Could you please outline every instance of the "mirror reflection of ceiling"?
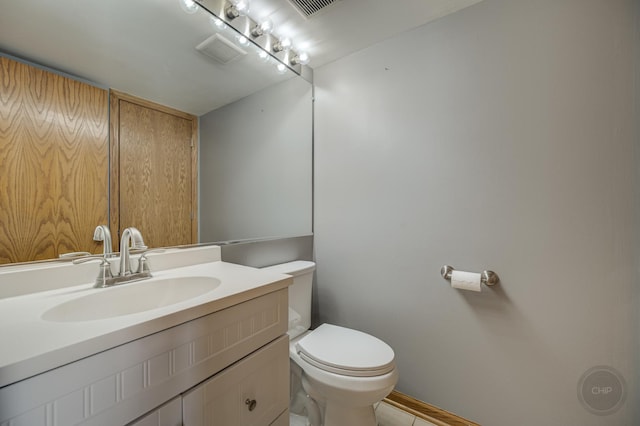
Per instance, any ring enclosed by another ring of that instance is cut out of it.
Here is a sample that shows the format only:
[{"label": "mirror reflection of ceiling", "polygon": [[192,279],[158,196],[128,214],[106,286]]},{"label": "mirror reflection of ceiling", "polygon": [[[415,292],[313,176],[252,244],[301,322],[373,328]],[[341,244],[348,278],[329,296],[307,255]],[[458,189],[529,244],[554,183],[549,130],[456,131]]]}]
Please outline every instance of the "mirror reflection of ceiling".
[{"label": "mirror reflection of ceiling", "polygon": [[[292,72],[282,75],[276,72],[275,64],[266,64],[257,57],[257,48],[251,45],[244,48],[248,55],[227,64],[222,64],[196,51],[196,46],[220,30],[212,24],[209,14],[202,9],[194,14],[185,14],[177,0],[21,0],[3,4],[0,16],[0,51],[80,77],[102,86],[118,90],[198,116],[296,75]],[[235,33],[227,28],[226,38],[234,39]]]},{"label": "mirror reflection of ceiling", "polygon": [[[224,66],[194,51],[197,45],[216,32],[207,13],[201,10],[191,15],[184,13],[177,0],[21,0],[3,3],[0,15],[0,51],[84,78],[92,82],[197,115],[200,115],[294,76],[291,72],[283,76],[273,72],[274,64],[266,64],[250,55]],[[250,14],[256,21],[269,17],[274,23],[278,35],[292,39],[297,46],[311,55],[311,68],[320,66],[399,33],[481,1],[471,0],[339,0],[309,18],[305,18],[286,0],[252,0]]]}]

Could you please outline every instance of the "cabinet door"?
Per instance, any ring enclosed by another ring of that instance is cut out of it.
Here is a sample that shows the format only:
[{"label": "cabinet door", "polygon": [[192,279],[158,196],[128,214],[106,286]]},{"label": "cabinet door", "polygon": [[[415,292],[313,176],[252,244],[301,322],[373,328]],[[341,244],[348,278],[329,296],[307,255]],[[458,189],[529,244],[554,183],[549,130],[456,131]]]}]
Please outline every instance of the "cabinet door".
[{"label": "cabinet door", "polygon": [[182,426],[182,402],[181,397],[176,397],[167,403],[149,413],[138,420],[130,424],[129,426]]},{"label": "cabinet door", "polygon": [[183,396],[183,418],[185,426],[269,426],[287,409],[289,400],[289,377],[288,336],[285,335],[233,365],[190,391]]}]

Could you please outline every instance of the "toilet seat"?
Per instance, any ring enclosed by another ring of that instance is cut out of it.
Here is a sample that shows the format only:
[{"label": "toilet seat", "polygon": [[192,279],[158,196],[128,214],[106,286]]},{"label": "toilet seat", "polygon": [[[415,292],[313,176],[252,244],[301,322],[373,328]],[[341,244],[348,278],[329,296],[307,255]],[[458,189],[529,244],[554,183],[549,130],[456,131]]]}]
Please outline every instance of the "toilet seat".
[{"label": "toilet seat", "polygon": [[323,324],[296,342],[296,351],[302,360],[322,370],[346,376],[365,377],[381,376],[390,372],[395,368],[394,352],[387,344],[377,338],[362,332],[329,324]]}]

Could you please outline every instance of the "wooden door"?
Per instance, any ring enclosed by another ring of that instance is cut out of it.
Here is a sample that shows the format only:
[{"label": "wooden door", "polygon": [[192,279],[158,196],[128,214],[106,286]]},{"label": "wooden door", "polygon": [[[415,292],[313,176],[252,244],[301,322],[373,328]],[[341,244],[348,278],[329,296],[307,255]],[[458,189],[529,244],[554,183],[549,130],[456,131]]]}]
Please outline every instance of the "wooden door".
[{"label": "wooden door", "polygon": [[[126,228],[132,226],[140,230],[148,247],[162,247],[195,243],[197,239],[197,144],[197,117],[124,94],[111,91],[112,180],[111,195],[112,234],[118,236]],[[114,246],[118,239],[114,237]]]},{"label": "wooden door", "polygon": [[0,264],[57,258],[59,254],[78,251],[101,252],[101,245],[93,240],[94,227],[107,223],[109,210],[108,199],[108,91],[4,57],[0,57]]}]

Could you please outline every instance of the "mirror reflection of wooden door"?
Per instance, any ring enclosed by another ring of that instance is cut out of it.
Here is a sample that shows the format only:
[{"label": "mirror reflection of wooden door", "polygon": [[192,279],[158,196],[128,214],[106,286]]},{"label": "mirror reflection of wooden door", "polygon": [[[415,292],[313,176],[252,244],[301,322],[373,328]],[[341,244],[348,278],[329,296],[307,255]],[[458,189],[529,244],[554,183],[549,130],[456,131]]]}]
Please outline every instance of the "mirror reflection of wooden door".
[{"label": "mirror reflection of wooden door", "polygon": [[92,239],[95,226],[107,222],[109,208],[107,195],[108,175],[108,91],[34,66],[5,57],[0,57],[0,264],[50,259],[65,253],[84,251],[96,253],[101,251],[101,246]]},{"label": "mirror reflection of wooden door", "polygon": [[111,106],[110,116],[111,126],[111,229],[114,236],[114,249],[118,251],[117,238],[125,228],[132,226],[140,230],[148,247],[161,247],[197,243],[197,184],[197,117],[121,93],[112,91],[110,96]]}]

